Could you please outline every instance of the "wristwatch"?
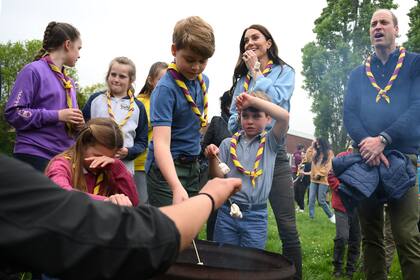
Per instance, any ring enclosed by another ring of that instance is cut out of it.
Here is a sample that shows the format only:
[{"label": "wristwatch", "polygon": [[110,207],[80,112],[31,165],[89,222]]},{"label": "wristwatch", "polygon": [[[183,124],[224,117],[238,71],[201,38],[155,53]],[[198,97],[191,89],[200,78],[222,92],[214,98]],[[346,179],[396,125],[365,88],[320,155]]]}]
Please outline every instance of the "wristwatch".
[{"label": "wristwatch", "polygon": [[258,61],[256,61],[253,67],[253,69],[256,73],[257,72],[260,70],[261,63]]},{"label": "wristwatch", "polygon": [[386,147],[388,145],[388,141],[383,135],[379,135],[381,143],[383,143]]}]

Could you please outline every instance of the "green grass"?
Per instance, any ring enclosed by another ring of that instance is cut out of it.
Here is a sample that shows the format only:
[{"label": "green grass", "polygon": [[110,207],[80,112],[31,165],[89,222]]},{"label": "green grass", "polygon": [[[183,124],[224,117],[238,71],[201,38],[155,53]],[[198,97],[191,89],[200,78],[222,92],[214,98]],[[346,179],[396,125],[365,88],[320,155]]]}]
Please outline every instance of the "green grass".
[{"label": "green grass", "polygon": [[[335,225],[330,222],[321,208],[317,206],[315,210],[315,219],[309,219],[307,208],[304,213],[296,213],[297,224],[301,242],[303,258],[303,279],[308,280],[314,280],[337,279],[332,277],[333,266],[332,264],[333,242],[335,235]],[[266,250],[278,253],[281,253],[281,242],[278,234],[274,215],[270,206],[269,211],[268,239],[266,245]],[[395,252],[394,261],[387,279],[402,279],[397,255]],[[363,273],[359,271],[354,274],[353,280],[364,279]],[[199,235],[199,239],[205,239],[205,227]]]}]

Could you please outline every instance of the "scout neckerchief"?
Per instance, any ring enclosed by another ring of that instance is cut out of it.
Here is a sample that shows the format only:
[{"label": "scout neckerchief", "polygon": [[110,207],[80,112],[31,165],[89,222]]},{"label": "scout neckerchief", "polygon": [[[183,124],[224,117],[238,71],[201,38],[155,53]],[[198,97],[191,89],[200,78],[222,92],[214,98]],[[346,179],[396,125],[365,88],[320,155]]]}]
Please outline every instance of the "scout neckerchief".
[{"label": "scout neckerchief", "polygon": [[[60,80],[63,86],[66,93],[66,99],[67,107],[69,108],[73,108],[73,103],[71,95],[71,90],[73,87],[70,79],[68,76],[67,70],[63,67],[63,71],[53,63],[49,55],[48,54],[41,58],[41,59],[45,61],[58,79]],[[68,134],[72,136],[72,128],[70,124],[66,122],[66,126]]]},{"label": "scout neckerchief", "polygon": [[[265,76],[267,76],[271,71],[273,65],[273,61],[271,59],[267,64],[265,68],[263,69],[262,74]],[[248,92],[248,89],[251,78],[251,76],[250,72],[248,72],[244,81],[243,87],[244,87],[245,92]]]},{"label": "scout neckerchief", "polygon": [[[93,194],[97,195],[98,194],[99,194],[100,189],[101,185],[104,180],[104,173],[102,172],[96,176],[95,186],[93,190]],[[64,155],[63,157],[68,160],[71,161],[71,156],[67,154],[68,155]]]},{"label": "scout neckerchief", "polygon": [[400,55],[399,55],[397,63],[393,73],[390,79],[384,89],[380,88],[376,82],[376,81],[371,70],[371,56],[368,57],[365,64],[366,75],[367,75],[372,85],[378,92],[377,96],[376,97],[376,102],[378,103],[381,98],[384,98],[387,103],[390,103],[390,98],[387,94],[390,90],[392,86],[394,81],[395,81],[402,66],[405,56],[406,52],[405,48],[401,47],[400,48]]},{"label": "scout neckerchief", "polygon": [[231,139],[230,152],[230,153],[233,163],[239,172],[245,175],[250,177],[253,188],[256,184],[256,180],[258,176],[262,175],[263,172],[262,169],[258,169],[263,153],[266,140],[266,131],[264,131],[260,136],[260,141],[255,160],[253,170],[251,171],[245,170],[245,169],[241,164],[237,156],[236,149],[237,151],[237,145],[239,137],[241,134],[241,132],[238,132],[233,135]]},{"label": "scout neckerchief", "polygon": [[99,195],[101,185],[104,179],[104,175],[102,171],[101,173],[100,173],[96,176],[96,180],[94,189],[93,190],[93,194],[97,195],[98,193]]},{"label": "scout neckerchief", "polygon": [[[130,118],[134,111],[134,103],[135,103],[134,99],[134,95],[131,90],[130,88],[128,91],[128,95],[130,98],[130,103],[127,115],[126,116],[119,125],[120,128],[122,128],[127,122],[129,118]],[[107,99],[108,111],[110,118],[116,122],[117,122],[115,118],[114,114],[112,110],[111,101],[111,95],[109,91],[107,91],[106,95]]]},{"label": "scout neckerchief", "polygon": [[186,99],[190,105],[192,110],[200,119],[201,127],[206,127],[208,118],[207,111],[208,113],[208,102],[207,89],[204,81],[201,74],[198,75],[198,80],[200,84],[203,93],[204,105],[204,117],[190,94],[187,86],[183,80],[182,76],[179,72],[175,63],[171,63],[168,68],[169,72],[175,81],[178,86],[180,87],[183,92]]}]

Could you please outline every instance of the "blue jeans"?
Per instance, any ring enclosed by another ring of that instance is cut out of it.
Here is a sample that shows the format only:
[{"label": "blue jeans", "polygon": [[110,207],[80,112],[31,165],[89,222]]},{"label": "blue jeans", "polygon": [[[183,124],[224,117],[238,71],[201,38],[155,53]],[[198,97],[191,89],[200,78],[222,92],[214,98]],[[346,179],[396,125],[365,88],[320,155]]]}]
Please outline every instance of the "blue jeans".
[{"label": "blue jeans", "polygon": [[314,218],[315,210],[315,200],[317,193],[318,195],[318,202],[328,217],[329,218],[333,216],[333,214],[330,209],[327,203],[326,202],[326,196],[328,189],[328,185],[327,185],[316,183],[311,182],[309,189],[309,214],[310,218]]},{"label": "blue jeans", "polygon": [[230,207],[224,204],[218,211],[214,232],[214,240],[220,243],[223,243],[235,245],[243,247],[249,247],[263,249],[265,248],[265,244],[267,237],[267,233],[268,213],[267,209],[257,210],[241,210],[243,217],[242,219],[238,218],[234,218],[230,216]]}]

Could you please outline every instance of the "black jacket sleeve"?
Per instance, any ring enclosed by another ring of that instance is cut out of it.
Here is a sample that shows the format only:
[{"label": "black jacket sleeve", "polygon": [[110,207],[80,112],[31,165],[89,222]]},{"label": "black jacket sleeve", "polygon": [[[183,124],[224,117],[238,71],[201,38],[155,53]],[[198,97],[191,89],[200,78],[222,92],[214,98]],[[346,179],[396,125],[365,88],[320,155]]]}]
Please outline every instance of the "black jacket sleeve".
[{"label": "black jacket sleeve", "polygon": [[53,184],[50,180],[30,166],[0,154],[0,263],[33,271],[39,271],[64,279],[146,279],[157,273],[164,271],[175,261],[179,251],[180,239],[179,233],[174,223],[156,208],[144,206],[136,207],[122,207],[106,202],[92,200],[83,192],[68,192]]}]

